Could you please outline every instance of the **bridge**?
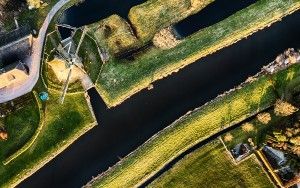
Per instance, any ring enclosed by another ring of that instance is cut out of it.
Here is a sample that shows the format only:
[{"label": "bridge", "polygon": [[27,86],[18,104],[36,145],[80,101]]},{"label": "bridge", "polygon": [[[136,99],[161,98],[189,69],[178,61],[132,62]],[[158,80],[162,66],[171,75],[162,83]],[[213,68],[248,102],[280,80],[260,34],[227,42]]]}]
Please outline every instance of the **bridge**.
[{"label": "bridge", "polygon": [[65,24],[56,24],[56,26],[61,27],[63,27],[69,29],[73,29],[74,30],[78,28]]}]

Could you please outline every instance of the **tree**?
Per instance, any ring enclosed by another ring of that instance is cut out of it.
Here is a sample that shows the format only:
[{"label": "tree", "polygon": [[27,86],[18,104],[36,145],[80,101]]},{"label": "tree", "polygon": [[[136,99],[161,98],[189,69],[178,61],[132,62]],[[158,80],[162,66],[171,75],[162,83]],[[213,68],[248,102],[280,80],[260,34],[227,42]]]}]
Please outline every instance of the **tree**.
[{"label": "tree", "polygon": [[299,109],[295,107],[289,103],[285,101],[279,100],[277,100],[275,104],[274,111],[274,112],[276,115],[277,116],[287,116],[291,115],[299,110]]},{"label": "tree", "polygon": [[249,132],[248,133],[252,131],[254,131],[254,127],[253,124],[252,124],[248,122],[246,124],[245,122],[242,126],[242,130],[245,132]]},{"label": "tree", "polygon": [[232,134],[228,133],[224,136],[224,141],[227,142],[228,142],[232,141],[233,137]]},{"label": "tree", "polygon": [[0,130],[0,140],[7,140],[8,136],[7,132],[3,130]]},{"label": "tree", "polygon": [[290,141],[291,143],[297,146],[300,146],[300,136],[296,136],[290,139]]},{"label": "tree", "polygon": [[268,113],[261,113],[257,115],[257,117],[258,121],[262,123],[263,124],[268,124],[271,120],[271,115]]},{"label": "tree", "polygon": [[40,8],[41,4],[41,1],[39,0],[27,0],[27,4],[29,9],[31,9]]},{"label": "tree", "polygon": [[279,132],[273,132],[273,134],[272,136],[268,136],[268,143],[270,143],[273,147],[284,150],[297,156],[300,157],[300,137],[299,132],[298,123],[295,123],[293,128],[286,128],[286,129]]}]

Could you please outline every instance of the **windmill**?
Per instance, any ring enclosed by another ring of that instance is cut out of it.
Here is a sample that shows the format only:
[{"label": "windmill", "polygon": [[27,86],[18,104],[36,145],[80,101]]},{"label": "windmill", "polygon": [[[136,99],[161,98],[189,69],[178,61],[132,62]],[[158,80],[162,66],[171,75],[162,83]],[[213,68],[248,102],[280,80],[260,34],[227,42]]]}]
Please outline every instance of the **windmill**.
[{"label": "windmill", "polygon": [[63,85],[62,90],[62,94],[59,100],[60,103],[63,104],[68,88],[72,74],[73,69],[75,66],[85,73],[86,73],[81,66],[82,66],[82,64],[79,59],[78,55],[79,51],[79,49],[84,38],[86,32],[86,28],[84,27],[79,43],[77,46],[75,53],[76,54],[72,54],[71,51],[71,49],[73,41],[71,40],[68,44],[63,47],[62,45],[59,45],[57,49],[58,54],[66,61],[66,66],[67,66],[69,70],[66,81],[65,82]]}]

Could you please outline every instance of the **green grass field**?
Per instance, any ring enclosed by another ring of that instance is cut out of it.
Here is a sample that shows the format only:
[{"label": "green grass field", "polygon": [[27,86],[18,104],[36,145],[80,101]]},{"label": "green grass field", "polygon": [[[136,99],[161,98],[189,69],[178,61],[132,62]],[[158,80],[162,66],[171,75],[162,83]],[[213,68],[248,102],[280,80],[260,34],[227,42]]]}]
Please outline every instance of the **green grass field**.
[{"label": "green grass field", "polygon": [[121,103],[126,99],[143,89],[148,87],[152,82],[165,77],[191,63],[218,50],[230,45],[250,35],[255,32],[268,26],[300,8],[300,0],[294,0],[288,1],[282,0],[259,0],[254,4],[240,11],[220,22],[216,24],[201,30],[187,38],[174,48],[168,50],[164,50],[153,48],[146,53],[140,54],[134,57],[134,61],[128,60],[120,60],[112,58],[110,62],[105,64],[96,83],[97,90],[109,107],[115,106]]},{"label": "green grass field", "polygon": [[[20,14],[16,18],[18,21],[19,25],[29,25],[31,28],[36,30],[37,32],[43,23],[48,13],[51,9],[58,1],[59,0],[44,0],[43,2],[48,6],[46,6],[35,9],[29,10],[27,7],[22,9],[21,10]],[[12,30],[16,28],[15,23],[13,18],[12,18],[4,21],[4,27],[8,30]],[[73,0],[76,1],[78,0]]]},{"label": "green grass field", "polygon": [[5,128],[9,135],[8,140],[4,141],[0,141],[0,162],[1,160],[0,166],[2,165],[2,161],[22,147],[27,141],[31,138],[38,126],[40,121],[39,110],[37,105],[35,101],[31,100],[29,104],[7,116],[4,118],[0,118],[3,123]]},{"label": "green grass field", "polygon": [[[39,169],[62,151],[80,136],[95,126],[95,119],[91,114],[85,98],[84,93],[80,92],[67,95],[63,106],[57,103],[61,93],[54,90],[49,90],[50,94],[50,100],[45,105],[44,126],[37,138],[31,147],[14,160],[7,165],[0,164],[0,187],[13,187]],[[26,120],[22,120],[22,122],[26,122]]]},{"label": "green grass field", "polygon": [[[259,77],[256,81],[245,84],[242,88],[221,97],[217,98],[213,101],[189,113],[178,120],[165,129],[161,131],[112,168],[97,178],[92,184],[95,187],[132,187],[140,185],[162,168],[166,164],[171,161],[177,156],[191,147],[223,129],[238,123],[273,105],[278,96],[274,86],[281,89],[292,79],[299,76],[300,66],[297,64],[288,69],[279,72],[273,75],[267,75]],[[280,83],[278,79],[280,77]]]},{"label": "green grass field", "polygon": [[220,141],[217,140],[205,146],[194,151],[182,159],[168,171],[148,186],[151,187],[177,188],[198,187],[204,187],[215,188],[226,187],[255,188],[269,188],[274,187],[258,162],[255,156],[253,155],[248,159],[237,165],[234,164]]}]

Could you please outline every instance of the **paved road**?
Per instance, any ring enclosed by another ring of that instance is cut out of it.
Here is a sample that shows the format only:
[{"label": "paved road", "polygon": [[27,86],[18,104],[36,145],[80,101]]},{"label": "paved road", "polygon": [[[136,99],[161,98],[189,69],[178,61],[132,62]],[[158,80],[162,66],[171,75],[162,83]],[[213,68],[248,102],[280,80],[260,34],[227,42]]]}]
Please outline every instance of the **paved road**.
[{"label": "paved road", "polygon": [[3,103],[11,100],[21,96],[32,91],[33,88],[37,82],[39,78],[40,67],[41,63],[41,58],[44,44],[47,33],[47,30],[50,23],[53,18],[57,12],[59,10],[67,3],[71,0],[61,0],[55,4],[50,11],[47,16],[39,32],[39,33],[38,37],[33,39],[32,50],[32,55],[26,59],[27,62],[30,68],[30,74],[27,80],[24,81],[24,82],[13,85],[12,85],[4,90],[0,90],[0,103]]}]

